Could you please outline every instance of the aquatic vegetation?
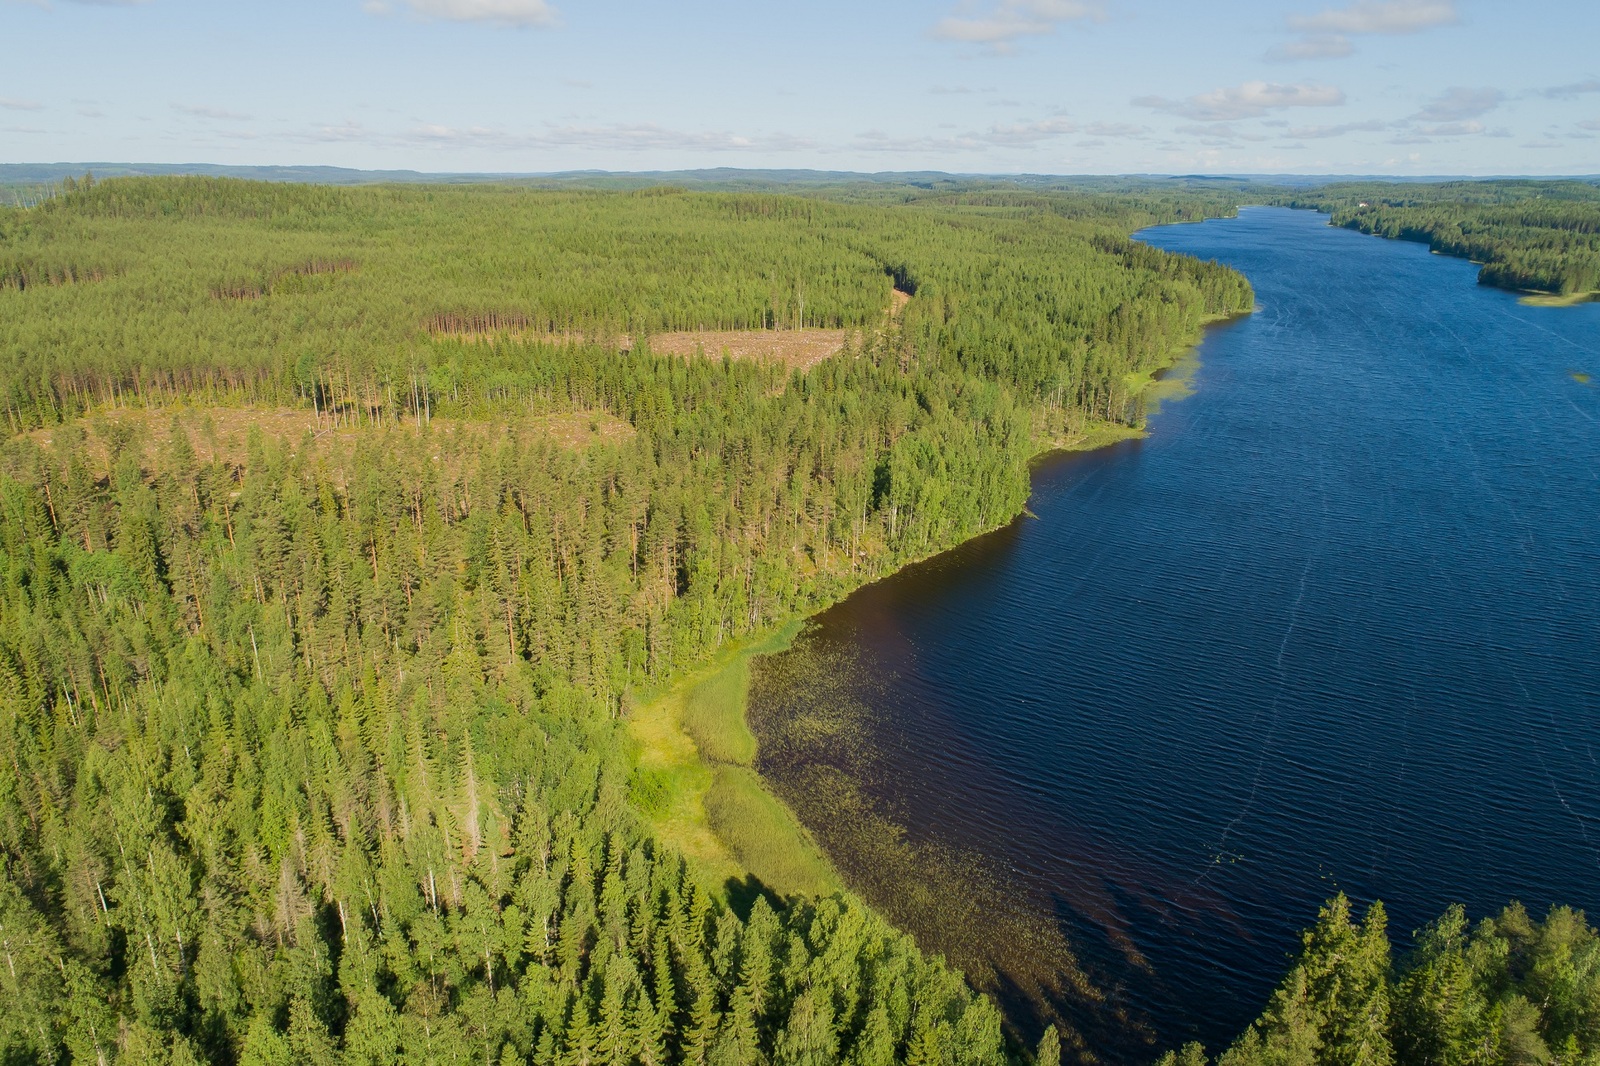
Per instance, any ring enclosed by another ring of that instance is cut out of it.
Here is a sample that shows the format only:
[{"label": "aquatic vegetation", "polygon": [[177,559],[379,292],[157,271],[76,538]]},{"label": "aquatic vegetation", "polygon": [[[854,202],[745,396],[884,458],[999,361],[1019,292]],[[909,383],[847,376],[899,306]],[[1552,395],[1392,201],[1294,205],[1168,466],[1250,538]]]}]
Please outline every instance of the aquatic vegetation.
[{"label": "aquatic vegetation", "polygon": [[[31,210],[1,209],[0,316],[0,753],[1,1058],[7,1061],[496,1062],[1004,1061],[998,1010],[857,901],[834,895],[831,871],[753,774],[733,686],[656,719],[647,710],[731,642],[765,632],[903,564],[1010,519],[1026,497],[1028,460],[1048,438],[1088,419],[1138,422],[1121,375],[1194,338],[1206,314],[1249,304],[1249,285],[1225,267],[1123,250],[1112,238],[1179,208],[1074,193],[1019,199],[1005,213],[916,195],[860,205],[781,196],[407,187],[343,189],[192,179],[85,181]],[[848,330],[859,339],[800,373],[767,362],[626,350],[607,338],[705,330]],[[490,345],[428,327],[502,312],[525,318]],[[729,763],[705,764],[684,726]],[[1054,208],[1082,198],[1089,219]]]}]

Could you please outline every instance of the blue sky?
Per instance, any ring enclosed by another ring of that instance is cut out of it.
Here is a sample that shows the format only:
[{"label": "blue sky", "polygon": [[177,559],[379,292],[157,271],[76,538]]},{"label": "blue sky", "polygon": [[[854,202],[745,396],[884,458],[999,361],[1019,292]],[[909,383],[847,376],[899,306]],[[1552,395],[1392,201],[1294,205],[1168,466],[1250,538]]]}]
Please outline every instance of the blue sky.
[{"label": "blue sky", "polygon": [[1600,174],[1600,2],[1581,0],[819,0],[806,4],[735,0],[315,0],[0,0],[0,162],[113,161],[332,165],[448,171],[642,170],[718,166],[1007,173],[1252,172],[1440,174]]}]

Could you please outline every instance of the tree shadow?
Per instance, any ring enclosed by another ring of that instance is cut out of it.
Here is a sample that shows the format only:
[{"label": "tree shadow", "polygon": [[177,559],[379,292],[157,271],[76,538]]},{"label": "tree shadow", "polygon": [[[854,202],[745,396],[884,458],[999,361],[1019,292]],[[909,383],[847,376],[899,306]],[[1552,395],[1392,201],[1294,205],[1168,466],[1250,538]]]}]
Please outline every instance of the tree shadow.
[{"label": "tree shadow", "polygon": [[742,922],[747,922],[757,899],[763,897],[774,911],[780,911],[785,905],[785,900],[753,874],[748,874],[742,879],[731,877],[726,880],[724,887],[730,908]]}]

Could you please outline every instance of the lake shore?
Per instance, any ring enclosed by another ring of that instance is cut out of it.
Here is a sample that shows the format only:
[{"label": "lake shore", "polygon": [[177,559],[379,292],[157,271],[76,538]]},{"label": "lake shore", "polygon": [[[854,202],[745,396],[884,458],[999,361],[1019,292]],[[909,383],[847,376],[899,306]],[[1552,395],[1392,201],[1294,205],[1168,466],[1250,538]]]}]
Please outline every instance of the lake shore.
[{"label": "lake shore", "polygon": [[[1369,241],[1286,211],[1261,210],[1233,224],[1160,230],[1150,242],[1225,261],[1260,281],[1260,316],[1208,334],[1198,394],[1151,420],[1151,440],[1037,464],[1027,520],[862,591],[814,620],[790,652],[762,660],[754,672],[748,710],[767,784],[793,807],[855,891],[930,952],[941,952],[998,1002],[1017,1032],[1065,1016],[1104,1061],[1148,1061],[1191,1038],[1221,1047],[1249,1023],[1333,882],[1353,896],[1384,899],[1404,936],[1454,900],[1483,915],[1512,898],[1593,905],[1584,837],[1538,767],[1554,760],[1562,793],[1594,796],[1593,768],[1583,755],[1593,722],[1549,720],[1546,709],[1594,692],[1587,645],[1595,600],[1549,609],[1569,586],[1591,586],[1595,391],[1582,378],[1596,357],[1587,311],[1508,315],[1505,295],[1472,283],[1472,271],[1393,241]],[[1539,817],[1541,843],[1458,776],[1467,762]],[[1570,402],[1575,416],[1534,434],[1535,450],[1499,414],[1506,407],[1525,418]],[[1103,1000],[1036,988],[1035,977],[1081,969]],[[1445,490],[1456,515],[1418,524],[1411,500]],[[1494,853],[1463,853],[1455,843],[1481,825],[1496,835]],[[1549,448],[1548,477],[1528,482],[1527,458]],[[1422,313],[1384,294],[1406,288],[1425,294]],[[1433,440],[1460,412],[1471,413],[1464,435]],[[1545,530],[1537,551],[1517,552],[1527,528]],[[1526,744],[1500,745],[1507,724],[1529,731]],[[1121,1008],[1133,1024],[1104,1032],[1102,1019]],[[1460,635],[1497,634],[1489,654]],[[1551,666],[1537,677],[1521,665],[1531,657]],[[1426,411],[1405,397],[1440,395]]]},{"label": "lake shore", "polygon": [[1519,296],[1518,302],[1526,306],[1549,308],[1558,308],[1578,306],[1586,303],[1600,301],[1600,291],[1589,291],[1589,292],[1560,295],[1548,293],[1527,292]]},{"label": "lake shore", "polygon": [[[722,646],[709,663],[640,700],[628,714],[628,729],[637,751],[631,796],[659,837],[683,853],[706,888],[722,894],[752,878],[779,895],[826,895],[848,887],[824,848],[759,773],[759,745],[747,717],[750,671],[754,658],[786,650],[809,619],[863,588],[1008,526],[1028,513],[1025,508],[969,538],[860,582],[814,610]],[[1158,368],[1130,378],[1129,387],[1148,400],[1152,414],[1159,405],[1191,394],[1198,349],[1211,329],[1250,316],[1251,311],[1205,317],[1194,342],[1174,349]],[[1146,427],[1091,421],[1076,432],[1039,438],[1030,466],[1057,454],[1092,451],[1148,436]]]},{"label": "lake shore", "polygon": [[[824,896],[847,887],[825,851],[789,807],[770,788],[759,773],[758,743],[747,718],[750,670],[755,658],[785,650],[810,618],[871,583],[889,578],[959,545],[910,561],[847,590],[839,597],[763,631],[723,645],[710,662],[658,692],[646,694],[627,715],[628,731],[638,750],[630,798],[649,820],[656,835],[684,854],[705,888],[721,894],[753,878],[778,895]],[[1075,435],[1045,440],[1030,462],[1065,452],[1088,452],[1147,435],[1141,428],[1094,423]],[[992,533],[1024,516],[1024,510],[960,543]]]}]

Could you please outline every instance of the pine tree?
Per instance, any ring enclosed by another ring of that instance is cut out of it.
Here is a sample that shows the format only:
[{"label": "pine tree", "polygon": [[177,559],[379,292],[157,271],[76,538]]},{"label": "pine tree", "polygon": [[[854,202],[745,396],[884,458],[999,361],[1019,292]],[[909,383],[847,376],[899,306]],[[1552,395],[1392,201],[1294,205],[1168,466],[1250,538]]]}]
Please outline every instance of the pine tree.
[{"label": "pine tree", "polygon": [[1046,1027],[1045,1031],[1041,1038],[1035,1057],[1035,1066],[1060,1066],[1061,1060],[1061,1050],[1060,1039],[1055,1026],[1053,1024]]}]

